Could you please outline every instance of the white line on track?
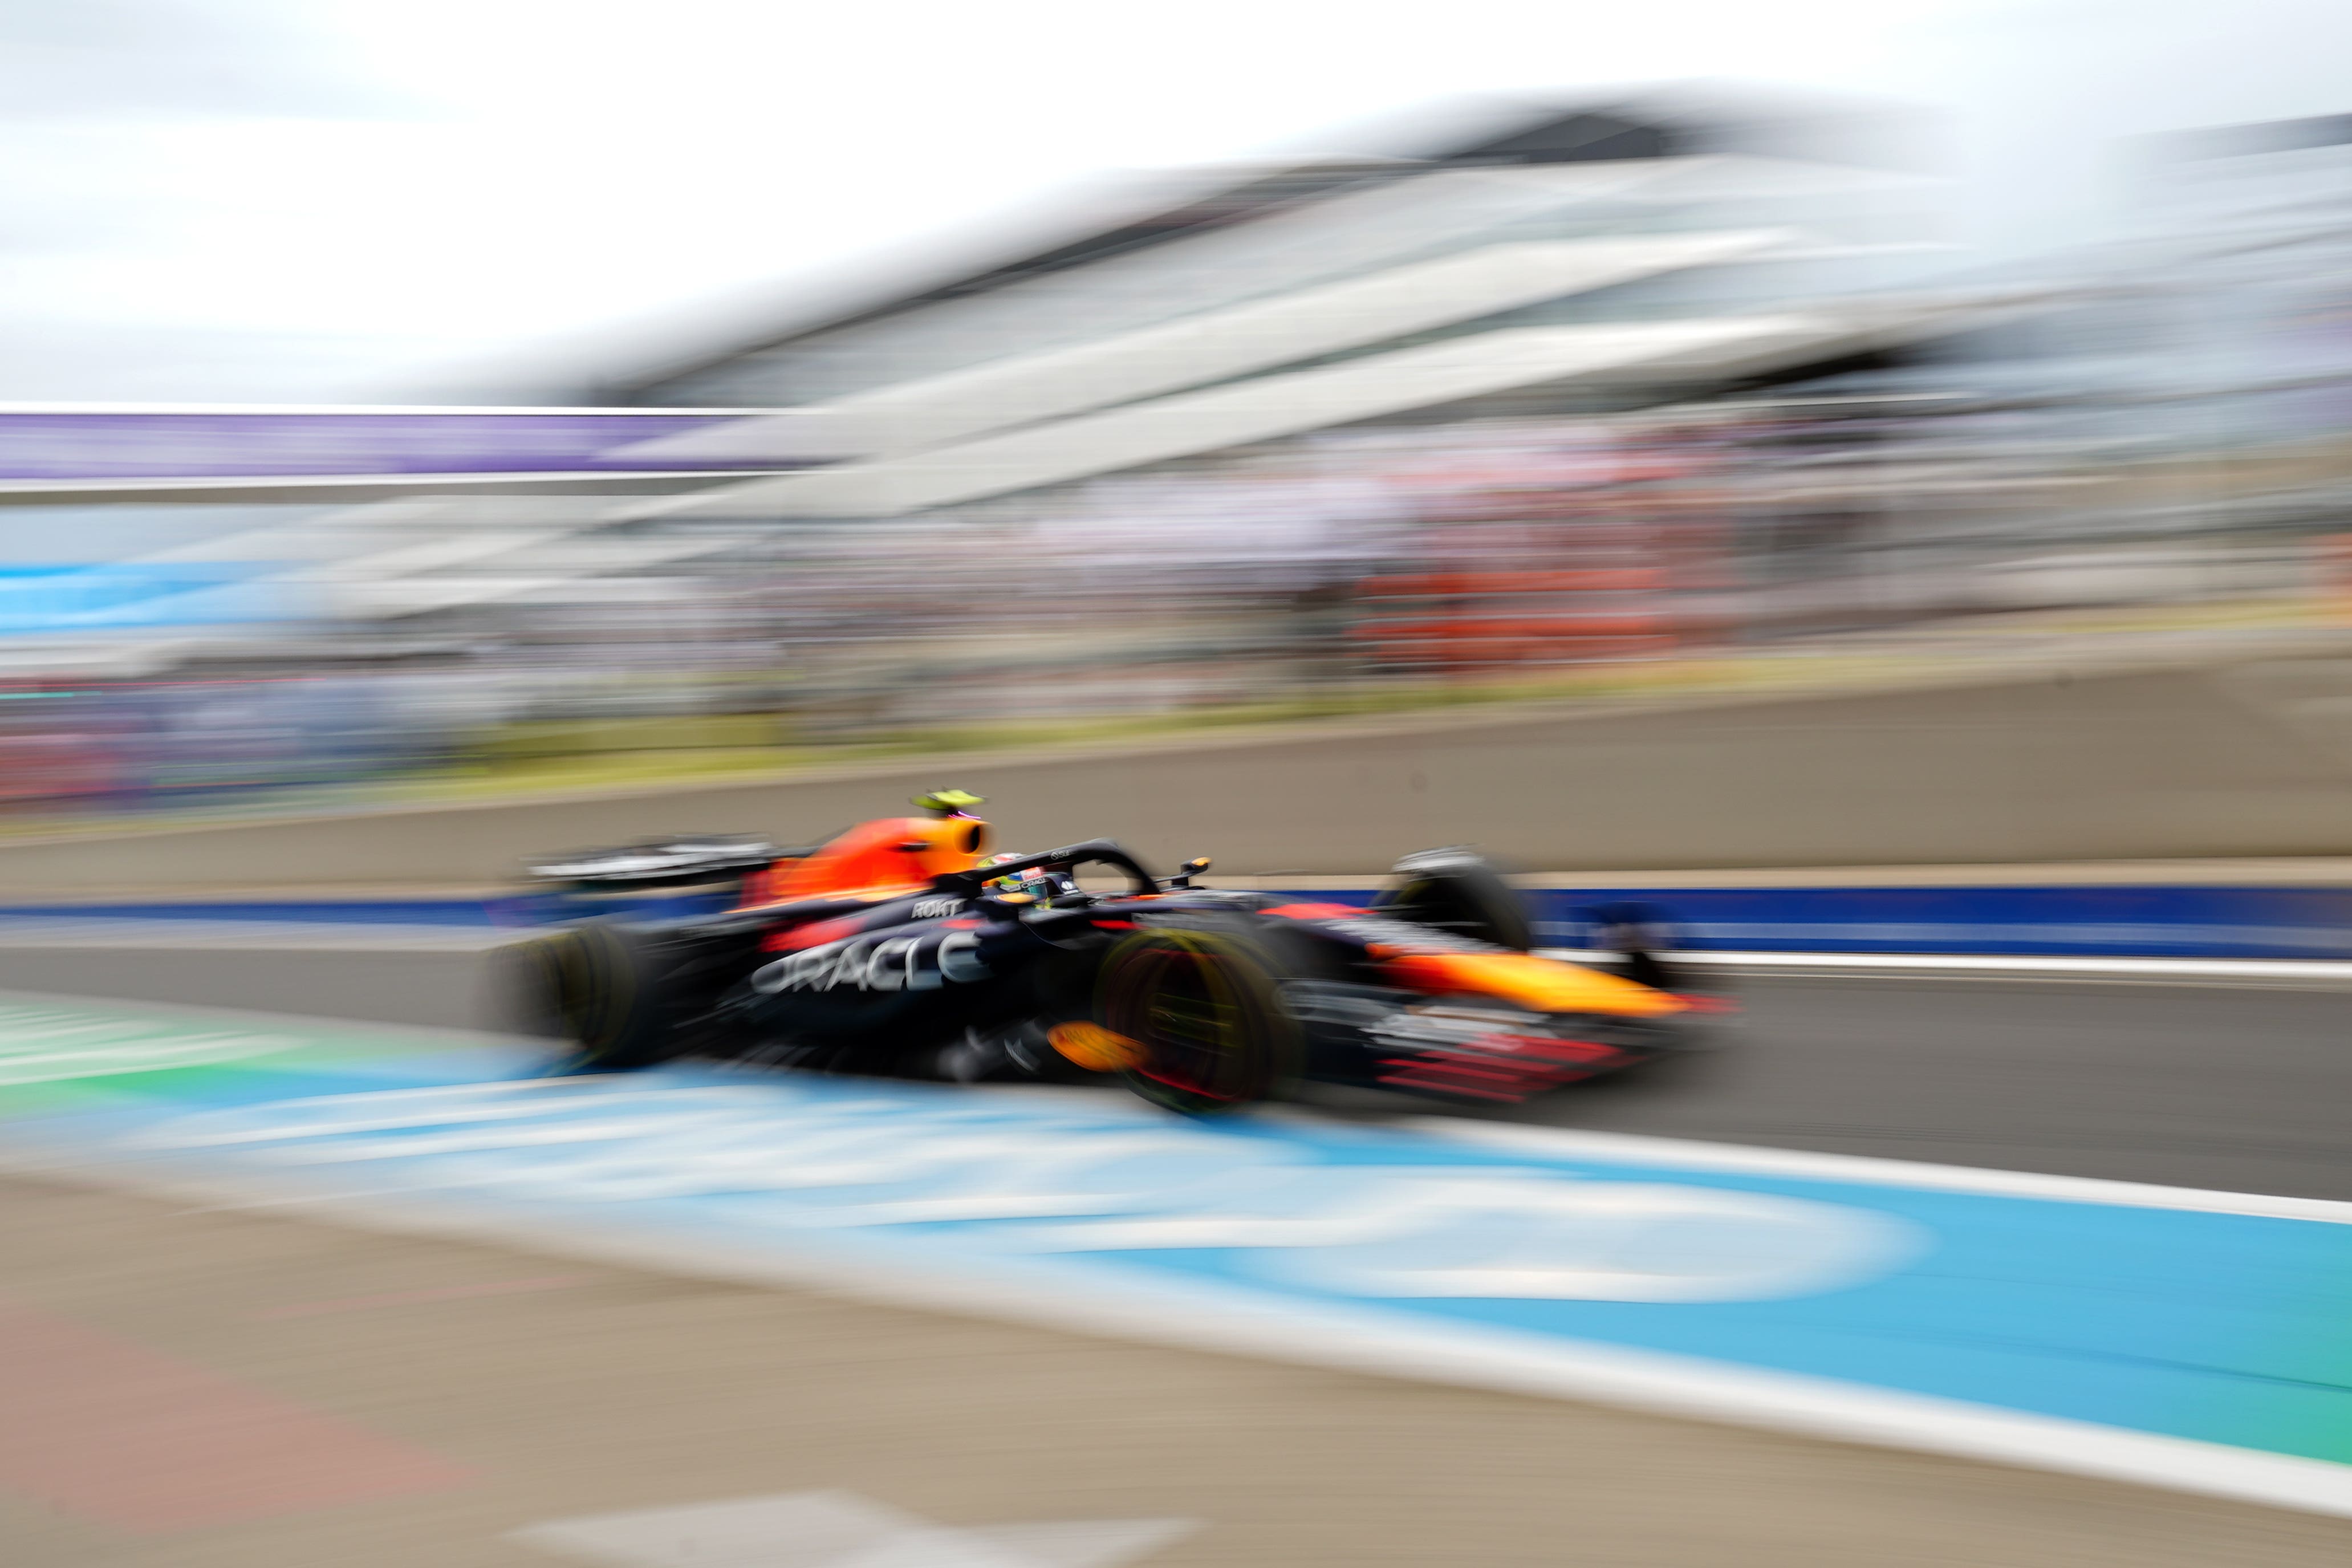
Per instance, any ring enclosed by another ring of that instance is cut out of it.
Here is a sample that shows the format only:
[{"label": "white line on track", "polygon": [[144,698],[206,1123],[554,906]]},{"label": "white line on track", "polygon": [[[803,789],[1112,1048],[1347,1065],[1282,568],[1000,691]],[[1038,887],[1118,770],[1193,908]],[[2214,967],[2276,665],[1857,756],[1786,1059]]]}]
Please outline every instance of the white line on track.
[{"label": "white line on track", "polygon": [[[1671,963],[1704,969],[1878,974],[1900,978],[1938,973],[1967,978],[2047,977],[2182,982],[2186,981],[2299,983],[2329,989],[2352,984],[2352,961],[2221,959],[2178,957],[1798,952],[1708,951],[1664,954]],[[1538,950],[1549,955],[1587,962],[1609,959],[1611,955],[1584,950],[1549,948]]]}]

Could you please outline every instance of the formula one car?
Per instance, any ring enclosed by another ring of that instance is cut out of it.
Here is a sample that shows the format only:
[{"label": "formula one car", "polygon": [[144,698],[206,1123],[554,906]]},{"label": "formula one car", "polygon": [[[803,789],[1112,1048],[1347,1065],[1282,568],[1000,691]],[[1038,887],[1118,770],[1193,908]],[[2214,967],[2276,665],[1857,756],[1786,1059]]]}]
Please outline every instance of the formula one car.
[{"label": "formula one car", "polygon": [[1206,858],[1157,878],[1116,842],[1097,838],[1034,854],[993,855],[977,796],[949,790],[916,798],[925,816],[868,821],[806,849],[721,838],[677,839],[534,866],[540,884],[588,907],[616,895],[716,885],[732,907],[669,920],[593,917],[512,949],[523,1007],[538,1028],[572,1041],[579,1070],[625,1070],[690,1053],[837,1070],[975,1079],[1116,1075],[1148,1100],[1187,1113],[1209,1113],[1284,1095],[1303,1079],[1505,1103],[1696,1045],[1706,1005],[1666,989],[1654,958],[1643,971],[1652,984],[1529,952],[1530,927],[1512,892],[1485,862],[1462,850],[1428,851],[1398,862],[1396,881],[1369,908],[1194,885]]}]

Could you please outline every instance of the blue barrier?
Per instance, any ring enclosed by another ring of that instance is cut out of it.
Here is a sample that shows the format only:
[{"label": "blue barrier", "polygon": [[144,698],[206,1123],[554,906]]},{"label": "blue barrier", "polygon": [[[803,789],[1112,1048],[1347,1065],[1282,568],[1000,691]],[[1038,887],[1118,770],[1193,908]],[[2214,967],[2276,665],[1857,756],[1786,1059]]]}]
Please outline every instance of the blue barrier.
[{"label": "blue barrier", "polygon": [[[1528,894],[1538,939],[1559,945],[1587,945],[1608,906],[1640,905],[1686,951],[1852,953],[2352,959],[2352,888],[2153,885],[2050,885],[1987,887],[1540,889]],[[526,895],[498,900],[247,900],[0,906],[0,919],[100,918],[480,927],[538,924],[578,913],[578,905]],[[713,895],[664,895],[607,904],[609,911],[664,919],[716,910],[724,900]],[[1360,885],[1291,890],[1299,899],[1363,904],[1374,890]]]},{"label": "blue barrier", "polygon": [[93,919],[215,921],[309,923],[487,926],[496,923],[490,906],[481,900],[225,900],[173,902],[0,905],[0,920]]},{"label": "blue barrier", "polygon": [[2352,956],[2352,889],[2200,886],[2053,886],[1958,887],[1541,889],[1532,895],[1539,936],[1567,945],[1588,942],[1601,907],[1629,902],[1649,907],[1674,931],[1673,945],[1689,951],[1761,951],[1799,952],[2341,959]]},{"label": "blue barrier", "polygon": [[[0,920],[99,919],[354,925],[424,925],[478,928],[545,924],[581,915],[582,905],[543,894],[496,899],[394,900],[218,900],[17,905],[0,905]],[[597,911],[647,918],[671,918],[719,910],[730,902],[724,894],[656,895],[608,900],[597,904]]]},{"label": "blue barrier", "polygon": [[[1669,946],[1684,951],[1969,955],[2209,957],[2320,960],[2352,958],[2352,888],[2148,885],[2053,885],[2001,887],[1538,889],[1526,894],[1538,939],[1552,945],[1585,947],[1630,907],[1664,930]],[[1360,886],[1294,890],[1302,899],[1365,905],[1375,890]]]}]

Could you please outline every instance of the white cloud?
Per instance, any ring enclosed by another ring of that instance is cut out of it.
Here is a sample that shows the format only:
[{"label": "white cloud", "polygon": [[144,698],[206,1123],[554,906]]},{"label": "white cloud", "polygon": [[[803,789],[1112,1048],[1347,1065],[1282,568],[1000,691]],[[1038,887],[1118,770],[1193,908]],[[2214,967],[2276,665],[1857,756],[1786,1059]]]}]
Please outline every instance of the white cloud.
[{"label": "white cloud", "polygon": [[[1721,76],[1955,101],[1970,114],[1969,151],[1990,176],[1986,228],[2013,242],[2080,237],[2105,132],[2348,107],[2327,97],[2352,19],[2326,0],[2094,0],[2037,5],[1801,0],[1601,8],[1509,0],[1339,5],[1205,0],[1178,7],[1062,0],[826,6],[739,0],[240,0],[206,5],[156,0],[0,0],[0,397],[85,394],[96,366],[138,364],[142,340],[157,346],[138,384],[188,397],[337,395],[455,355],[551,338],[898,246],[1101,169],[1227,157],[1444,94]],[[191,333],[257,351],[226,359],[173,357]],[[332,348],[324,355],[272,349],[302,339]]]}]

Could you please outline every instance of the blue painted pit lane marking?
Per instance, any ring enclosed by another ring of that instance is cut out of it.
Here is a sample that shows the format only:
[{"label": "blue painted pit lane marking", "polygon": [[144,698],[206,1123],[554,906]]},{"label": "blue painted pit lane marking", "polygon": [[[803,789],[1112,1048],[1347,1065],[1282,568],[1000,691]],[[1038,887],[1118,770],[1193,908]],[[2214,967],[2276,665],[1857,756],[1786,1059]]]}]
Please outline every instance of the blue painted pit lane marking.
[{"label": "blue painted pit lane marking", "polygon": [[0,1068],[14,1057],[31,1102],[0,1125],[15,1155],[207,1196],[739,1279],[823,1283],[919,1306],[967,1308],[1071,1329],[1572,1397],[1988,1458],[2352,1515],[2352,1205],[1445,1121],[1370,1127],[1277,1113],[1204,1124],[1163,1117],[1120,1095],[1043,1089],[985,1091],[681,1067],[628,1078],[528,1078],[529,1052],[488,1045],[446,1049],[269,1019],[267,1033],[182,1049],[153,1011],[47,1005],[31,1019],[0,1017]]}]

